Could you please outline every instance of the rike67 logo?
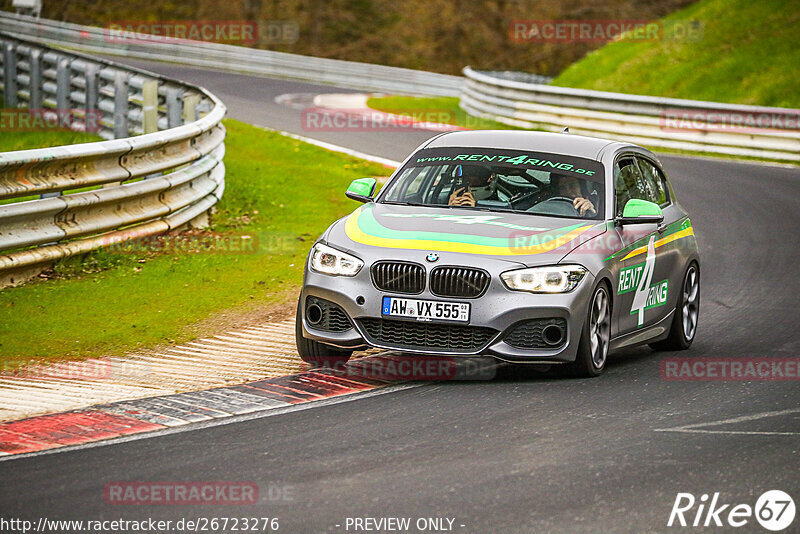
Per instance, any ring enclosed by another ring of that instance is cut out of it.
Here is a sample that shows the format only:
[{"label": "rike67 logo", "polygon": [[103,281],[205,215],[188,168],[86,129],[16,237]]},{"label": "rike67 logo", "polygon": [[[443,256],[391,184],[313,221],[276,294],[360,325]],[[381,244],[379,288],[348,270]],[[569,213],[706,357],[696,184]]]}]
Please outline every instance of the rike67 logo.
[{"label": "rike67 logo", "polygon": [[726,503],[720,499],[720,493],[716,491],[710,499],[708,494],[702,494],[698,500],[692,493],[678,493],[672,508],[667,525],[671,527],[675,526],[686,527],[721,527],[725,526],[737,528],[749,525],[748,532],[753,530],[753,518],[765,529],[776,532],[785,530],[793,523],[796,511],[795,504],[790,495],[780,490],[771,490],[762,494],[756,501],[754,506],[744,503],[736,504]]}]

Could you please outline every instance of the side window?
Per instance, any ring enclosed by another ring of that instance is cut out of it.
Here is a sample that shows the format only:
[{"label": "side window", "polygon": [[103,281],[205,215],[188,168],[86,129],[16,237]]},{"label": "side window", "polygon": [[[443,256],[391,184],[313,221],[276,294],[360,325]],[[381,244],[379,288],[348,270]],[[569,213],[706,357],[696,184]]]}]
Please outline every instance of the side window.
[{"label": "side window", "polygon": [[433,173],[434,169],[429,167],[408,167],[397,180],[396,184],[385,199],[389,201],[412,202],[419,202],[423,193],[426,191],[426,185],[429,181]]},{"label": "side window", "polygon": [[[406,200],[418,194],[421,185],[426,175],[426,172],[419,172],[418,174],[408,186],[405,192],[405,198]],[[421,171],[424,169],[420,169]]]},{"label": "side window", "polygon": [[407,201],[411,195],[408,188],[412,187],[419,188],[419,182],[424,178],[425,172],[425,168],[421,167],[409,167],[403,171],[400,177],[396,178],[395,186],[393,186],[385,200],[390,201]]},{"label": "side window", "polygon": [[653,199],[648,199],[662,207],[668,203],[668,198],[666,181],[660,170],[654,164],[647,160],[642,158],[637,158],[644,180],[649,192],[652,191]]},{"label": "side window", "polygon": [[615,165],[614,170],[615,202],[615,212],[617,216],[621,216],[625,205],[627,201],[634,198],[648,200],[643,195],[641,184],[643,180],[641,173],[633,157],[624,157],[619,159]]}]

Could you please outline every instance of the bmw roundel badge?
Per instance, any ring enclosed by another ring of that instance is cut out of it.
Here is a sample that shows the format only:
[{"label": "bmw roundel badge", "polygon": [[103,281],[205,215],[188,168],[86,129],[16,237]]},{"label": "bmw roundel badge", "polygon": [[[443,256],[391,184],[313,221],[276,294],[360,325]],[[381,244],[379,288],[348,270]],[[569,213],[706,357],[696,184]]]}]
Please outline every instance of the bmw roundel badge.
[{"label": "bmw roundel badge", "polygon": [[426,260],[429,262],[434,262],[438,261],[439,257],[439,255],[435,253],[430,253],[426,256]]}]

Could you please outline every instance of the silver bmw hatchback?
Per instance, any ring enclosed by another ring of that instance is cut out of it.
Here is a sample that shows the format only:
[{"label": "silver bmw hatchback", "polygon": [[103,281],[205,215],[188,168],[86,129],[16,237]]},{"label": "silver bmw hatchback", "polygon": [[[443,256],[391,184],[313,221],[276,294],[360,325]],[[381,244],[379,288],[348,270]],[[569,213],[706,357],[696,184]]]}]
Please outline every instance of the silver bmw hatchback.
[{"label": "silver bmw hatchback", "polygon": [[398,350],[408,354],[454,356],[487,355],[512,363],[559,364],[574,376],[597,376],[604,370],[610,350],[647,343],[656,350],[687,350],[696,335],[699,311],[700,260],[691,221],[679,203],[658,159],[650,151],[632,144],[569,134],[487,130],[445,133],[427,141],[406,159],[377,194],[375,178],[355,179],[345,194],[364,205],[331,225],[313,246],[307,259],[296,319],[297,348],[302,359],[317,366],[347,361],[353,350],[371,347]]}]

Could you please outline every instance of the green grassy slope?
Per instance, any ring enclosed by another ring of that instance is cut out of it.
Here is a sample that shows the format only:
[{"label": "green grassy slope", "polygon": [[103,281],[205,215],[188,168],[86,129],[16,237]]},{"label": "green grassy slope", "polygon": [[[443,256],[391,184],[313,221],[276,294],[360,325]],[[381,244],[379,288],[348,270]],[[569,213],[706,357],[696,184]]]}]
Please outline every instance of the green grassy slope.
[{"label": "green grassy slope", "polygon": [[652,42],[621,41],[609,44],[570,66],[553,81],[554,85],[620,92],[768,106],[800,107],[800,5],[794,0],[704,0],[664,18],[666,28],[673,22],[697,20],[704,24],[702,38],[695,40],[666,39]]}]

